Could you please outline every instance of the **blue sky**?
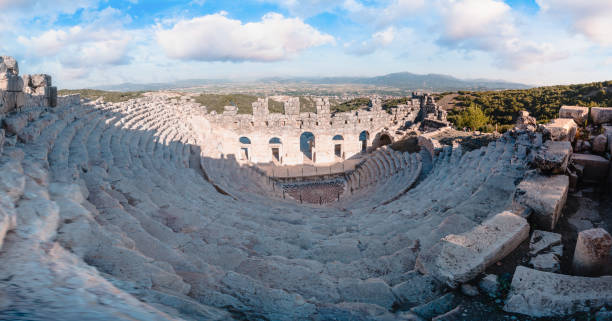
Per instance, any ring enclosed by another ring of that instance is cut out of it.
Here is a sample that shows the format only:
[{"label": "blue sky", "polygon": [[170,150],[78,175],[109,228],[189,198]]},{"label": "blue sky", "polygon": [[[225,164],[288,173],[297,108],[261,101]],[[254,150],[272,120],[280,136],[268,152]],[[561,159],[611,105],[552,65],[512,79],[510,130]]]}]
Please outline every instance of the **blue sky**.
[{"label": "blue sky", "polygon": [[249,80],[271,76],[372,76],[401,71],[448,74],[462,78],[482,78],[501,79],[539,85],[577,83],[612,79],[612,0],[602,0],[285,0],[217,1],[213,0],[171,1],[151,0],[0,0],[0,54],[16,56],[19,60],[22,73],[50,72],[60,88],[75,88],[127,82],[159,82],[195,78],[220,78]]}]

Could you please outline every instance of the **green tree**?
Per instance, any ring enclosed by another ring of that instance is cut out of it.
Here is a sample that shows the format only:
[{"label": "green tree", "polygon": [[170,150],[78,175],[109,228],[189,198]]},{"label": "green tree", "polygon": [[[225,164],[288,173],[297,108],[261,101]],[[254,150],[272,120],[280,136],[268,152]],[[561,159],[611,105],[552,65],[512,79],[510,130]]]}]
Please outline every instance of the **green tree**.
[{"label": "green tree", "polygon": [[485,114],[478,106],[472,103],[469,107],[462,111],[457,118],[457,124],[459,128],[467,127],[475,130],[484,128],[489,122],[489,118]]}]

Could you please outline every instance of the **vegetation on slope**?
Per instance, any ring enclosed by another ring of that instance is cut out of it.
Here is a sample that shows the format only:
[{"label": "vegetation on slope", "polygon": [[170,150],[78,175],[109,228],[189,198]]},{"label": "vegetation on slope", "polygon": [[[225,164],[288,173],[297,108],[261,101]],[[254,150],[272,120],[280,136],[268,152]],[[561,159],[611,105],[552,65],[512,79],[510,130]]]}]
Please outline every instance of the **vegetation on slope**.
[{"label": "vegetation on slope", "polygon": [[[492,131],[497,124],[500,130],[505,130],[513,126],[519,111],[526,110],[540,122],[546,122],[557,117],[561,105],[600,106],[612,106],[612,81],[607,81],[587,84],[541,87],[532,89],[476,92],[459,91],[457,96],[452,99],[453,109],[449,110],[449,120],[459,128],[468,127],[481,130]],[[438,99],[449,94],[449,93],[439,94]],[[483,114],[477,113],[476,109],[482,110]]]},{"label": "vegetation on slope", "polygon": [[58,91],[58,95],[62,96],[63,95],[80,94],[82,98],[93,100],[103,97],[105,102],[110,102],[114,103],[119,102],[123,102],[128,100],[137,98],[142,97],[143,91],[122,92],[114,91],[108,91],[88,89],[83,89],[71,90],[63,89]]},{"label": "vegetation on slope", "polygon": [[229,94],[225,95],[221,94],[202,94],[195,97],[195,101],[200,104],[207,107],[208,112],[214,111],[220,114],[223,113],[225,106],[238,106],[238,114],[252,114],[252,103],[258,100],[256,96],[241,94]]},{"label": "vegetation on slope", "polygon": [[310,113],[316,113],[316,105],[314,101],[311,98],[307,97],[300,96],[299,98],[300,106],[300,112],[303,113],[309,112]]},{"label": "vegetation on slope", "polygon": [[272,99],[268,99],[268,103],[269,113],[279,113],[284,114],[284,103]]},{"label": "vegetation on slope", "polygon": [[359,109],[370,106],[371,104],[370,99],[368,98],[356,98],[348,101],[337,104],[332,104],[331,108],[331,112],[345,112]]}]

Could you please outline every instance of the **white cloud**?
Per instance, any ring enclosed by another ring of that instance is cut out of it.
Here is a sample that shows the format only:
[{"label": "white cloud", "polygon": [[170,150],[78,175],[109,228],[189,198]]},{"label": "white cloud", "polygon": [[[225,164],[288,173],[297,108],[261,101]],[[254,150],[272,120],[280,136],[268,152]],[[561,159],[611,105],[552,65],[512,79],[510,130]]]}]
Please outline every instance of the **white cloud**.
[{"label": "white cloud", "polygon": [[0,0],[0,32],[13,31],[17,31],[21,28],[31,26],[27,23],[33,18],[48,22],[55,22],[59,14],[72,14],[80,9],[95,8],[98,4],[100,0],[55,0],[51,1],[47,0]]},{"label": "white cloud", "polygon": [[478,50],[488,52],[492,54],[500,67],[512,69],[518,69],[530,64],[547,62],[567,57],[565,53],[558,52],[552,44],[538,42],[531,40],[518,29],[512,9],[507,4],[500,0],[441,0],[439,3],[441,35],[438,42],[444,46],[455,49],[464,50]]},{"label": "white cloud", "polygon": [[50,29],[37,36],[28,37],[20,35],[17,40],[27,49],[27,56],[46,61],[58,60],[63,68],[71,69],[68,75],[82,75],[81,69],[92,68],[104,68],[108,66],[125,64],[129,62],[128,47],[133,39],[132,32],[123,29],[123,22],[130,20],[122,15],[117,9],[109,8],[95,13],[96,18],[89,23],[66,28]]},{"label": "white cloud", "polygon": [[244,23],[240,21],[228,18],[224,12],[195,18],[188,20],[181,20],[168,29],[159,26],[156,34],[157,40],[168,57],[177,59],[207,61],[261,61],[265,62],[285,60],[309,48],[335,42],[334,38],[327,34],[322,33],[297,18],[286,18],[276,13],[267,13],[260,22]]},{"label": "white cloud", "polygon": [[394,40],[396,36],[396,31],[394,27],[390,27],[382,31],[377,32],[372,35],[370,39],[357,43],[353,43],[355,42],[345,44],[345,51],[350,54],[361,55],[365,55],[370,54],[376,51],[377,49],[385,47],[391,44]]},{"label": "white cloud", "polygon": [[544,13],[553,15],[562,19],[570,19],[572,27],[574,30],[584,35],[594,42],[608,46],[612,45],[612,38],[610,34],[612,27],[612,1],[608,0],[590,0],[586,1],[566,0],[535,0]]},{"label": "white cloud", "polygon": [[344,0],[260,0],[266,2],[275,3],[281,7],[285,8],[293,15],[301,17],[309,17],[314,16],[321,13],[326,12],[332,11],[337,8],[342,4]]},{"label": "white cloud", "polygon": [[414,16],[416,11],[425,6],[425,0],[393,0],[389,2],[386,2],[381,5],[367,5],[358,0],[345,0],[342,7],[347,11],[352,19],[353,20],[359,23],[374,25],[377,28],[384,28],[393,24],[399,21],[405,20],[408,17]]}]

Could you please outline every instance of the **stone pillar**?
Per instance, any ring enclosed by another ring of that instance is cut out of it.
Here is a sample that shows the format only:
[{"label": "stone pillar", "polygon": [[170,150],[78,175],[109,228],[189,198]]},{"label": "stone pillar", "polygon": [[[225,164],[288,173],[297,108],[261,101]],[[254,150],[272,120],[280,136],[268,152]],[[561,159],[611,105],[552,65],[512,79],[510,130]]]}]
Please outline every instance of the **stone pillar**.
[{"label": "stone pillar", "polygon": [[573,272],[578,275],[596,276],[607,270],[609,263],[610,251],[612,248],[612,237],[606,230],[600,228],[596,228],[579,232],[573,259]]}]

